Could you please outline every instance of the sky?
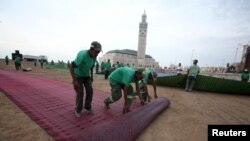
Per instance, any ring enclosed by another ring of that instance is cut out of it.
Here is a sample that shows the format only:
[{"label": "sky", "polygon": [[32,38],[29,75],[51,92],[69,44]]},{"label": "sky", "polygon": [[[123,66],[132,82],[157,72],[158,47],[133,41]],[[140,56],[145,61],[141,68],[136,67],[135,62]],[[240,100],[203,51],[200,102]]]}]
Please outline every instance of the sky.
[{"label": "sky", "polygon": [[250,44],[250,0],[0,0],[0,58],[4,58],[7,54],[11,58],[11,54],[18,50],[24,55],[46,55],[49,61],[53,60],[56,62],[60,60],[66,61],[75,59],[76,55],[80,50],[89,49],[90,45],[92,41],[98,41],[102,44],[103,50],[99,55],[101,57],[107,52],[114,49],[130,49],[137,50],[138,45],[139,25],[141,21],[141,17],[145,10],[147,17],[148,26],[146,54],[150,55],[163,67],[175,64],[182,63],[182,66],[189,66],[193,59],[199,59],[198,65],[202,67],[211,66],[219,67],[224,66],[228,63],[239,62],[241,59],[243,49],[241,45]]}]

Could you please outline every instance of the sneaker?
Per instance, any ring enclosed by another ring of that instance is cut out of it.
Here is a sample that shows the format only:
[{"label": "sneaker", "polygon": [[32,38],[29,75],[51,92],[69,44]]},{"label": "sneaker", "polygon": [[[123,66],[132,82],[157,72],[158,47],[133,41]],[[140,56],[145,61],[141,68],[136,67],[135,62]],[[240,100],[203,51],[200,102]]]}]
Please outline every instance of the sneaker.
[{"label": "sneaker", "polygon": [[186,91],[188,91],[187,87],[185,90]]},{"label": "sneaker", "polygon": [[109,103],[105,100],[104,101],[104,105],[106,109],[110,109]]},{"label": "sneaker", "polygon": [[75,115],[77,118],[81,117],[81,113],[78,113],[75,109]]},{"label": "sneaker", "polygon": [[88,113],[92,113],[94,111],[91,109],[87,109],[86,110]]},{"label": "sneaker", "polygon": [[189,92],[193,91],[191,90],[193,89],[189,89]]}]

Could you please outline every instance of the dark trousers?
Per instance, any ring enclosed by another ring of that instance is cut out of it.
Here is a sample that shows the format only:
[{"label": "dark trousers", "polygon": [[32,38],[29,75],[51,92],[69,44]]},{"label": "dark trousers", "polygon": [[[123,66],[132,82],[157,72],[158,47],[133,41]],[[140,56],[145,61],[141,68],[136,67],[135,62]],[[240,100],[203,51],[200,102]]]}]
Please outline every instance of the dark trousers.
[{"label": "dark trousers", "polygon": [[20,69],[21,69],[21,64],[20,63],[16,63],[15,61],[15,67],[17,71]]},{"label": "dark trousers", "polygon": [[[108,97],[103,101],[109,104],[113,103],[119,100],[122,96],[122,91],[124,87],[123,85],[118,85],[120,84],[114,85],[110,84],[111,88],[111,96]],[[133,89],[132,85],[129,85],[127,95],[127,101],[130,107],[133,101],[134,100],[128,97],[129,95],[133,95],[134,91],[133,93]]]},{"label": "dark trousers", "polygon": [[107,69],[105,72],[105,79],[108,79],[108,77],[110,73],[109,69],[108,71]]},{"label": "dark trousers", "polygon": [[145,102],[148,101],[149,97],[148,99],[148,96],[146,92],[142,92],[144,93],[141,93],[142,97]]},{"label": "dark trousers", "polygon": [[90,77],[80,77],[82,78],[77,78],[77,80],[80,85],[78,88],[75,88],[76,96],[76,109],[79,114],[83,108],[84,89],[85,86],[86,97],[85,98],[85,104],[84,108],[88,110],[91,110],[91,106],[93,94],[93,90],[92,83],[90,79]]},{"label": "dark trousers", "polygon": [[187,80],[186,81],[186,90],[192,90],[195,83],[196,78],[193,76],[188,76]]}]

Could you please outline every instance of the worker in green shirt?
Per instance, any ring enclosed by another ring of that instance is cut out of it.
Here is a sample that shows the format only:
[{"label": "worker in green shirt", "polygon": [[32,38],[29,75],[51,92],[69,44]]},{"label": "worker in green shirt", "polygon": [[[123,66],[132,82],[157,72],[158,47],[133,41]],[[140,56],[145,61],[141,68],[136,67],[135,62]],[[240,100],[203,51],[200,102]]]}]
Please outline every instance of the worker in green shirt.
[{"label": "worker in green shirt", "polygon": [[93,94],[93,89],[92,85],[93,79],[93,68],[96,61],[96,58],[101,51],[102,51],[102,47],[100,43],[96,41],[92,42],[89,50],[83,50],[78,53],[77,56],[70,66],[70,72],[73,82],[74,89],[76,93],[76,104],[75,113],[76,117],[80,117],[81,116],[81,112],[83,108],[83,104],[84,90],[83,85],[84,85],[86,93],[85,103],[84,107],[87,111],[91,112],[92,110],[92,106],[91,106]]},{"label": "worker in green shirt", "polygon": [[119,100],[122,96],[122,91],[123,89],[124,100],[123,113],[126,113],[130,111],[130,107],[133,99],[130,98],[130,96],[134,95],[133,87],[132,87],[131,83],[134,82],[135,82],[136,86],[136,91],[141,101],[141,104],[144,105],[144,102],[139,91],[139,89],[137,81],[141,80],[142,78],[142,74],[143,70],[134,70],[133,68],[125,67],[120,67],[122,68],[118,68],[110,74],[109,78],[109,82],[111,87],[111,95],[104,100],[105,107],[108,109],[110,108],[110,104],[115,102]]},{"label": "worker in green shirt", "polygon": [[101,62],[101,73],[104,73],[105,69],[105,63],[103,62]]},{"label": "worker in green shirt", "polygon": [[107,62],[105,62],[105,79],[108,79],[109,73],[110,75],[111,67],[110,59],[109,58]]},{"label": "worker in green shirt", "polygon": [[15,67],[17,71],[20,69],[21,69],[21,63],[22,59],[17,55],[15,58]]},{"label": "worker in green shirt", "polygon": [[99,72],[99,62],[96,60],[95,64],[96,74]]},{"label": "worker in green shirt", "polygon": [[200,72],[200,68],[197,64],[198,62],[199,61],[195,59],[193,62],[193,63],[192,67],[191,65],[187,72],[188,76],[186,82],[186,86],[185,90],[190,92],[190,90],[191,92],[195,83],[195,81],[197,77],[197,76]]},{"label": "worker in green shirt", "polygon": [[9,59],[7,55],[5,58],[6,65],[8,65],[9,61]]},{"label": "worker in green shirt", "polygon": [[244,82],[248,82],[249,80],[249,73],[247,69],[245,69],[243,73],[241,75],[241,81]]}]

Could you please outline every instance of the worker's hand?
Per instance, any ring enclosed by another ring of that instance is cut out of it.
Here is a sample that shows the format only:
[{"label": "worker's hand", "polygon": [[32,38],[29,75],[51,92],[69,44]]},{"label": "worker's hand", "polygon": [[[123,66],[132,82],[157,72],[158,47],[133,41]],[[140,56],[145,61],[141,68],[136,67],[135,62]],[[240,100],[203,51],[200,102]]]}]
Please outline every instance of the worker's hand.
[{"label": "worker's hand", "polygon": [[124,107],[122,113],[123,111],[123,114],[130,112],[130,108],[128,104],[124,104]]},{"label": "worker's hand", "polygon": [[93,77],[90,78],[90,79],[93,84]]},{"label": "worker's hand", "polygon": [[141,100],[140,104],[143,105],[145,105],[147,103],[143,100]]},{"label": "worker's hand", "polygon": [[75,78],[72,83],[75,90],[79,88],[79,84],[77,80],[76,82]]},{"label": "worker's hand", "polygon": [[148,98],[148,102],[151,102],[152,97],[149,95]]},{"label": "worker's hand", "polygon": [[156,100],[158,98],[157,94],[155,94],[154,97]]},{"label": "worker's hand", "polygon": [[123,114],[130,112],[130,108],[123,108]]}]

